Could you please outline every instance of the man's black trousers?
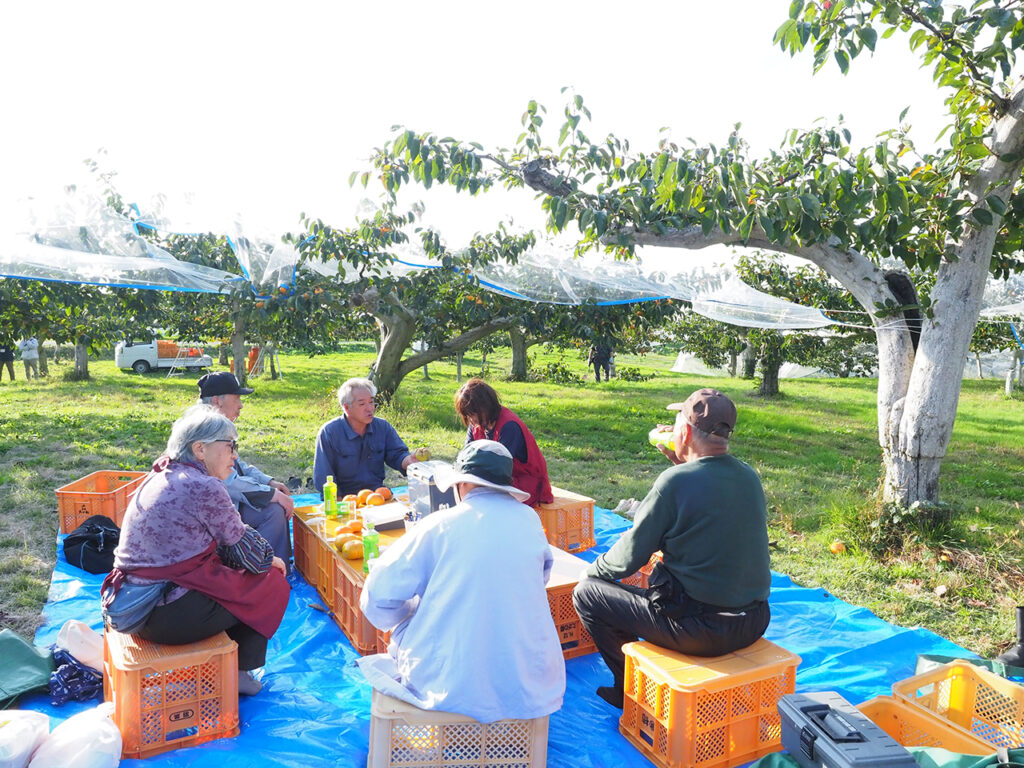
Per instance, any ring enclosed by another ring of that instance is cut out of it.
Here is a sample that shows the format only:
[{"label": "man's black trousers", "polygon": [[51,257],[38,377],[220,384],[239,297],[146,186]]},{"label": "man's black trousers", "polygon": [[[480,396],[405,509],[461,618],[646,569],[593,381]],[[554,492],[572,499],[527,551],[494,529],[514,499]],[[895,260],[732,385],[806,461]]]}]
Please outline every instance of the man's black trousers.
[{"label": "man's black trousers", "polygon": [[615,690],[620,693],[624,688],[624,656],[621,645],[642,638],[658,646],[696,656],[718,656],[749,646],[762,636],[769,624],[770,610],[767,602],[759,603],[753,609],[738,613],[698,613],[677,619],[667,618],[647,597],[646,589],[593,578],[584,578],[573,591],[573,602],[579,616],[613,675]]}]

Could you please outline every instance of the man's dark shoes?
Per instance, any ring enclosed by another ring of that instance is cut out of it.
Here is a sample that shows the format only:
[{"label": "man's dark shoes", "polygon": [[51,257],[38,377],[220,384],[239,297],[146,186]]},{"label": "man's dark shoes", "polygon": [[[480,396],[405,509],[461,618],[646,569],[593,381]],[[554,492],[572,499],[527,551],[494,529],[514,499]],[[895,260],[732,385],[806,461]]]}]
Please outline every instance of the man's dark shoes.
[{"label": "man's dark shoes", "polygon": [[623,709],[624,694],[622,689],[617,689],[612,686],[603,686],[597,688],[597,695],[610,705],[618,709]]}]

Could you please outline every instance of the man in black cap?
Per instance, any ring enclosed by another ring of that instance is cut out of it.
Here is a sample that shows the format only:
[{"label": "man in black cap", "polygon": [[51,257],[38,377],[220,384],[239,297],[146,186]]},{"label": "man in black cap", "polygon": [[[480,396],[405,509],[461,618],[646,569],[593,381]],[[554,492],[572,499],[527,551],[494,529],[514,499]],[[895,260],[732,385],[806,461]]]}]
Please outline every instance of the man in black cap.
[{"label": "man in black cap", "polygon": [[[292,554],[288,523],[293,514],[294,506],[288,487],[260,470],[236,457],[233,470],[224,483],[241,516],[242,521],[256,530],[272,545],[275,554],[288,564]],[[207,373],[199,379],[200,402],[216,409],[234,423],[243,408],[241,396],[251,394],[253,389],[240,386],[234,374],[227,372]]]},{"label": "man in black cap", "polygon": [[[598,696],[619,709],[623,706],[624,663],[623,644],[642,638],[656,645],[696,656],[717,656],[746,647],[762,636],[769,623],[770,572],[765,499],[760,479],[753,468],[728,454],[729,439],[736,422],[736,406],[723,394],[707,387],[692,394],[685,402],[667,406],[678,412],[674,428],[674,450],[660,447],[674,465],[661,474],[635,514],[633,527],[589,567],[572,595],[576,610],[613,675],[613,686],[597,688]],[[659,549],[663,557],[651,573],[648,589],[619,584],[617,580],[637,572]]]}]

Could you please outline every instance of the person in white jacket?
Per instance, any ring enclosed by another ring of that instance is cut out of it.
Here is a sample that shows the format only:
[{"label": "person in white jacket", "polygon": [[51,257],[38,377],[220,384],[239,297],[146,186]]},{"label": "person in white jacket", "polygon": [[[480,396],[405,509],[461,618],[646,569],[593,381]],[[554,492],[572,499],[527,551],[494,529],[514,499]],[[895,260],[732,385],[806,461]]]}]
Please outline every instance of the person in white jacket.
[{"label": "person in white jacket", "polygon": [[30,337],[17,343],[25,369],[26,380],[31,380],[33,374],[37,380],[39,377],[38,359],[39,361],[38,340],[34,337]]},{"label": "person in white jacket", "polygon": [[550,612],[545,587],[554,561],[537,513],[522,503],[528,494],[511,486],[513,459],[506,448],[493,440],[474,440],[459,452],[453,470],[434,478],[441,491],[454,486],[457,506],[430,514],[382,554],[367,577],[359,604],[370,623],[393,634],[388,653],[358,659],[361,670],[375,689],[421,708],[465,715],[485,723],[506,719],[531,719],[548,715],[561,708],[565,687],[565,669],[560,643]]}]

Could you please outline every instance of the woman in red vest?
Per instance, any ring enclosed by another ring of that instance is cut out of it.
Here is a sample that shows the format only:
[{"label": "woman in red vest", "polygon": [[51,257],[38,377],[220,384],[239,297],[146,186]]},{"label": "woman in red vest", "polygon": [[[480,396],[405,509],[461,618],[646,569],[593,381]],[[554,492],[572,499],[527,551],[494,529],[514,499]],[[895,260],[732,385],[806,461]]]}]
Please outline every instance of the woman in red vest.
[{"label": "woman in red vest", "polygon": [[483,380],[475,378],[465,383],[457,392],[454,399],[455,409],[467,427],[466,443],[480,439],[488,439],[502,443],[513,456],[513,486],[530,494],[525,503],[531,506],[554,501],[549,479],[546,462],[530,430],[512,411],[501,405],[496,391]]}]

